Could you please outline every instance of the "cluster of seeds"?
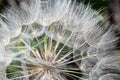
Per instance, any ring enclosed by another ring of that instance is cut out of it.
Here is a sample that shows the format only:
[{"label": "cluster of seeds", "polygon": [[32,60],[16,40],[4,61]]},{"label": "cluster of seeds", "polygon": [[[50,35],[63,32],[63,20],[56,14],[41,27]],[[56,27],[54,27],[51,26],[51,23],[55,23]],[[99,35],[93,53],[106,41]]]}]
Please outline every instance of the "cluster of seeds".
[{"label": "cluster of seeds", "polygon": [[92,10],[89,5],[85,5],[82,3],[79,4],[74,0],[19,0],[16,2],[13,0],[9,7],[0,15],[0,72],[0,80],[116,80],[120,79],[120,61],[119,63],[120,58],[115,55],[114,49],[116,45],[118,38],[116,38],[113,30],[109,23],[105,23],[101,16],[99,16],[97,11]]}]

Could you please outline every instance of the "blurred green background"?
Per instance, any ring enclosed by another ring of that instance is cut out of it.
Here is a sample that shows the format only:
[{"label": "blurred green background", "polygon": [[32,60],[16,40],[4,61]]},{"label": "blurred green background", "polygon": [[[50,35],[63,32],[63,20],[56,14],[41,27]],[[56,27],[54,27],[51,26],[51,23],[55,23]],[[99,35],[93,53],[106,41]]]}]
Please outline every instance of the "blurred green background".
[{"label": "blurred green background", "polygon": [[106,8],[108,4],[108,0],[76,0],[79,2],[84,2],[86,4],[90,3],[94,9]]}]

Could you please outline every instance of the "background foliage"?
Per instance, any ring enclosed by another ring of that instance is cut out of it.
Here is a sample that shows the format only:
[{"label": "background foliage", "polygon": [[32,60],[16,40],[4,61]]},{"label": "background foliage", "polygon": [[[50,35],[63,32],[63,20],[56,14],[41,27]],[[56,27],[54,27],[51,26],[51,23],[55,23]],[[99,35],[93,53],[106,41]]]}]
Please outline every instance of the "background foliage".
[{"label": "background foliage", "polygon": [[93,5],[91,6],[95,9],[106,8],[108,4],[108,0],[76,0],[79,2],[85,2],[83,3],[87,4],[89,3]]}]

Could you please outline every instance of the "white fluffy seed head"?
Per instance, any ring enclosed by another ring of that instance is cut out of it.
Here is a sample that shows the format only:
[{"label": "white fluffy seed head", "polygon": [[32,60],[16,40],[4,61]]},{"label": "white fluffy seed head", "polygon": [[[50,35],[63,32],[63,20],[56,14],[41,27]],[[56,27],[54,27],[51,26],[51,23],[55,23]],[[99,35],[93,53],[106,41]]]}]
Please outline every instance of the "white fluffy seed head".
[{"label": "white fluffy seed head", "polygon": [[41,25],[37,23],[34,23],[30,25],[24,25],[22,26],[21,37],[24,38],[33,38],[43,35],[46,29],[46,27],[42,26]]},{"label": "white fluffy seed head", "polygon": [[37,21],[37,22],[43,26],[48,26],[57,21],[59,21],[60,18],[61,20],[62,16],[63,18],[65,14],[68,13],[69,7],[70,9],[71,0],[43,0],[45,1],[41,1],[40,9],[39,13],[40,13],[38,18]]},{"label": "white fluffy seed head", "polygon": [[[71,61],[73,52],[74,52],[72,48],[71,49],[67,48],[67,45],[62,44],[58,41],[55,41],[51,38],[47,37],[47,35],[44,35],[44,38],[36,38],[36,40],[32,39],[34,40],[29,44],[29,40],[28,38],[24,39],[21,39],[22,46],[18,46],[16,45],[20,43],[19,42],[14,45],[12,44],[5,48],[9,50],[10,50],[14,53],[22,53],[18,55],[20,56],[14,58],[14,59],[12,60],[17,61],[21,63],[17,65],[15,63],[14,66],[15,67],[21,68],[20,72],[23,72],[18,74],[21,74],[15,77],[11,77],[10,79],[30,79],[30,78],[38,80],[55,80],[60,79],[64,80],[68,80],[67,77],[67,76],[72,75],[72,76],[76,78],[81,79],[81,77],[79,76],[73,76],[75,75],[73,74],[78,72],[73,70],[75,69],[79,70],[77,66],[75,68],[71,66],[71,68],[69,68],[69,64],[70,66],[72,62],[73,63],[82,59],[82,58]],[[67,38],[66,43],[70,40],[68,39]],[[12,64],[8,65],[11,66],[12,66]],[[30,50],[30,52],[27,51]],[[34,41],[35,43],[32,42]],[[10,74],[12,74],[11,72]],[[70,39],[70,36],[69,37]],[[70,50],[67,50],[68,49]],[[17,51],[14,51],[15,50]],[[26,55],[27,54],[29,55]],[[77,58],[77,55],[76,56]],[[25,65],[22,65],[23,64]],[[19,73],[19,70],[18,71]]]},{"label": "white fluffy seed head", "polygon": [[[37,24],[39,23],[34,23],[38,17],[40,5],[41,1],[39,0],[27,0],[25,1],[19,1],[19,5],[18,3],[14,3],[14,0],[13,3],[9,4],[11,5],[9,9],[8,7],[5,12],[2,13],[2,17],[6,19],[6,23],[10,26],[9,27],[11,38],[14,38],[20,35],[22,35],[23,39],[25,37],[33,37],[43,34],[45,28],[43,27],[40,26],[42,25],[38,25],[34,27],[31,27]],[[24,30],[22,33],[23,28]],[[25,30],[26,29],[28,30]],[[30,34],[27,34],[28,33]]]},{"label": "white fluffy seed head", "polygon": [[112,56],[108,58],[103,58],[102,60],[98,62],[96,66],[91,70],[90,76],[90,80],[119,80],[120,78],[120,74],[119,76],[120,70],[119,71],[120,67],[120,60],[119,62],[120,58],[120,57]]},{"label": "white fluffy seed head", "polygon": [[64,23],[64,27],[72,31],[76,31],[75,32],[79,31],[83,31],[85,33],[87,29],[88,31],[90,28],[95,26],[101,19],[97,17],[96,12],[97,11],[95,11],[90,8],[92,6],[88,5],[85,5],[81,3],[80,4],[76,4],[75,0],[71,5],[68,11],[68,13],[64,16],[66,17],[63,17],[61,21]]},{"label": "white fluffy seed head", "polygon": [[8,24],[11,38],[17,37],[20,33],[21,31],[21,26],[20,19],[16,18],[19,16],[15,14],[12,10],[13,9],[8,9],[7,12],[3,13],[3,16],[2,16],[5,20],[6,24]]},{"label": "white fluffy seed head", "polygon": [[1,47],[0,48],[8,44],[9,44],[10,38],[10,33],[8,25],[2,20],[0,18],[0,45]]},{"label": "white fluffy seed head", "polygon": [[[116,39],[113,32],[112,33],[112,28],[108,29],[110,25],[104,23],[96,14],[96,11],[92,10],[89,6],[85,6],[82,4],[77,5],[75,1],[67,0],[33,0],[25,0],[27,1],[22,1],[19,5],[14,8],[7,9],[6,12],[3,13],[2,17],[4,17],[9,27],[8,29],[10,32],[10,39],[9,43],[5,48],[5,52],[11,54],[10,59],[11,57],[13,58],[13,62],[15,61],[21,63],[16,65],[9,64],[11,65],[8,66],[13,66],[19,68],[20,68],[21,71],[18,70],[18,75],[14,77],[14,76],[10,77],[10,79],[17,79],[15,80],[23,79],[27,80],[31,79],[42,80],[68,80],[68,77],[73,76],[71,77],[84,80],[86,80],[77,74],[79,74],[86,75],[90,73],[93,68],[103,57],[107,58],[112,55],[113,56],[112,50],[114,47]],[[0,37],[3,37],[0,42],[6,42],[7,38],[6,39],[6,34],[3,35],[4,29],[3,27],[0,32],[1,33]],[[77,64],[75,69],[73,65],[70,65],[75,63],[77,63]],[[81,72],[77,72],[76,69],[79,71],[87,72],[85,74]]]},{"label": "white fluffy seed head", "polygon": [[[10,2],[14,2],[10,4],[12,9],[11,11],[14,13],[13,16],[16,15],[17,15],[16,19],[19,19],[21,22],[21,24],[26,25],[32,24],[38,17],[40,4],[41,2],[41,0],[26,0],[22,1],[18,0],[18,1],[16,4],[14,1],[10,1]],[[10,14],[9,12],[8,14]]]}]

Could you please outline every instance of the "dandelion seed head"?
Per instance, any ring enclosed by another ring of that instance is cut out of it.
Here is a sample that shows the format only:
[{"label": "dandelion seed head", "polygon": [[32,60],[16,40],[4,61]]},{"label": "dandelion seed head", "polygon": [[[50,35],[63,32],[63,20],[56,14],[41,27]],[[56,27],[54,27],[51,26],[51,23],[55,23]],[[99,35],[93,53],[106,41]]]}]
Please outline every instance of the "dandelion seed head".
[{"label": "dandelion seed head", "polygon": [[10,33],[9,35],[10,32],[8,28],[8,26],[4,21],[0,19],[0,46],[2,47],[8,44],[9,44],[10,38]]},{"label": "dandelion seed head", "polygon": [[22,25],[22,29],[23,28],[21,32],[21,37],[26,38],[27,37],[28,38],[32,38],[40,36],[43,34],[44,34],[46,27],[44,27],[38,24],[38,23],[34,23],[30,25]]},{"label": "dandelion seed head", "polygon": [[101,19],[97,17],[96,16],[96,12],[95,11],[91,9],[89,5],[83,5],[82,3],[78,4],[77,5],[75,0],[71,5],[69,9],[69,12],[64,16],[66,17],[63,17],[61,21],[64,23],[64,27],[68,29],[69,30],[77,32],[77,31],[81,32],[80,31],[84,33],[88,31],[85,30],[89,30],[92,26],[93,28]]},{"label": "dandelion seed head", "polygon": [[8,24],[11,38],[17,37],[20,33],[22,28],[21,29],[21,24],[19,19],[17,17],[19,16],[17,15],[13,12],[13,9],[8,9],[5,13],[4,11],[2,16],[5,20],[5,23]]},{"label": "dandelion seed head", "polygon": [[6,73],[7,66],[12,62],[13,57],[11,56],[12,55],[7,53],[9,52],[6,52],[4,47],[0,47],[0,79],[3,80],[1,79],[6,79],[7,80]]},{"label": "dandelion seed head", "polygon": [[104,58],[99,62],[97,64],[92,70],[90,76],[90,80],[109,80],[107,79],[112,80],[116,80],[120,79],[120,74],[119,76],[120,71],[119,68],[120,70],[120,66],[119,57],[120,59],[119,55],[118,57],[112,56],[108,58]]},{"label": "dandelion seed head", "polygon": [[[68,64],[74,63],[76,61],[71,61],[72,57],[73,50],[71,50],[67,52],[68,51],[64,48],[68,46],[62,44],[58,41],[54,41],[53,39],[46,36],[46,38],[45,36],[42,43],[38,42],[35,47],[31,45],[26,42],[28,40],[20,40],[22,41],[24,45],[21,47],[20,47],[19,46],[17,51],[19,52],[20,51],[20,53],[22,48],[24,50],[29,49],[30,51],[29,55],[28,53],[27,51],[21,53],[26,54],[28,54],[28,55],[23,57],[24,58],[19,58],[17,57],[12,60],[17,61],[18,61],[22,64],[22,63],[26,65],[24,66],[25,65],[19,65],[18,64],[19,68],[27,70],[26,71],[26,73],[27,74],[23,74],[24,71],[22,70],[17,72],[22,75],[20,77],[18,74],[18,76],[10,78],[11,79],[24,79],[28,78],[31,79],[29,78],[40,80],[47,80],[45,79],[50,80],[48,79],[52,80],[56,80],[60,79],[67,80],[66,76],[71,74],[72,75],[76,78],[73,73],[76,73],[76,70],[75,72],[73,67],[73,70],[69,69]],[[61,45],[62,47],[59,49],[58,49]],[[17,65],[14,65],[14,67],[17,67]],[[77,76],[77,78],[82,78],[78,76]],[[39,41],[39,39],[37,40],[36,38],[36,41]],[[15,46],[13,46],[13,50],[15,47]],[[18,56],[22,56],[21,54]],[[19,47],[20,49],[19,51]],[[77,61],[79,61],[78,59]],[[12,66],[11,64],[10,66]],[[12,46],[11,47],[12,49]],[[16,47],[17,48],[17,45]]]},{"label": "dandelion seed head", "polygon": [[[10,1],[14,3],[9,4],[12,6],[9,8],[12,8],[11,12],[13,12],[13,16],[16,15],[17,15],[16,19],[19,19],[21,23],[21,24],[26,25],[32,24],[37,18],[39,13],[37,12],[39,12],[39,8],[40,6],[41,0],[31,0],[27,1],[29,0],[21,1],[18,0],[19,4],[14,2],[15,1]],[[10,14],[9,12],[8,14]]]},{"label": "dandelion seed head", "polygon": [[[81,3],[82,4],[76,4],[76,1],[66,0],[26,0],[21,2],[17,5],[13,6],[5,11],[1,16],[5,19],[5,23],[9,26],[8,30],[10,31],[10,39],[9,44],[8,44],[4,46],[6,52],[2,54],[5,58],[9,57],[10,59],[7,64],[6,76],[8,79],[15,80],[69,80],[70,76],[73,80],[75,79],[86,80],[90,75],[90,80],[94,79],[100,75],[98,74],[93,74],[97,72],[94,70],[101,71],[99,68],[100,60],[104,58],[108,58],[111,56],[115,56],[113,55],[112,54],[112,50],[115,46],[115,40],[116,42],[117,38],[115,38],[114,33],[108,24],[106,24],[96,15],[96,11],[92,10],[90,6],[86,6]],[[5,29],[4,27],[3,27],[0,32],[1,33],[2,33],[0,42],[7,42],[3,40],[7,40],[6,34],[3,35],[3,33]],[[13,67],[17,70],[9,72],[9,67]],[[105,77],[110,75],[104,75],[106,76],[99,78],[101,79],[105,79]],[[87,77],[82,77],[82,76],[86,76]],[[3,24],[4,26],[4,23],[0,23]]]},{"label": "dandelion seed head", "polygon": [[64,17],[64,16],[68,11],[69,7],[71,3],[71,0],[46,0],[42,2],[41,0],[42,5],[41,3],[39,14],[40,13],[38,18],[37,21],[39,23],[44,26],[48,26],[57,21],[63,17]]}]

